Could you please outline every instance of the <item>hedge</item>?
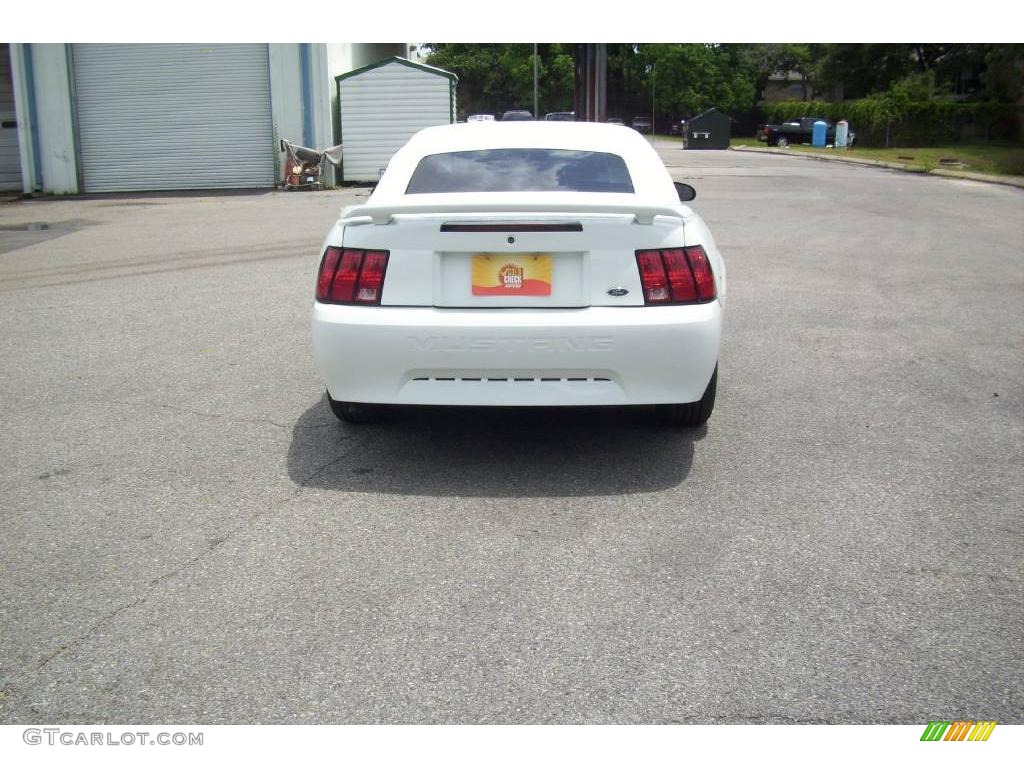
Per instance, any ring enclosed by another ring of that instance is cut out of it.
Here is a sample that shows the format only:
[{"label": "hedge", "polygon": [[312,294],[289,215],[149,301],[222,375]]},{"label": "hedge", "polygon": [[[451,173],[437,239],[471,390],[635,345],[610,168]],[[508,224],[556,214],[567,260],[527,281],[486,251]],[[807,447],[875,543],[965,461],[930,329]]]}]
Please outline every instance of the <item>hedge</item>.
[{"label": "hedge", "polygon": [[858,143],[867,146],[926,146],[966,140],[1018,139],[1021,122],[1021,106],[994,102],[960,102],[939,100],[923,101],[907,101],[883,95],[854,100],[834,102],[818,101],[787,101],[761,104],[761,110],[766,123],[779,123],[805,116],[822,116],[835,121],[846,119],[856,133]]}]

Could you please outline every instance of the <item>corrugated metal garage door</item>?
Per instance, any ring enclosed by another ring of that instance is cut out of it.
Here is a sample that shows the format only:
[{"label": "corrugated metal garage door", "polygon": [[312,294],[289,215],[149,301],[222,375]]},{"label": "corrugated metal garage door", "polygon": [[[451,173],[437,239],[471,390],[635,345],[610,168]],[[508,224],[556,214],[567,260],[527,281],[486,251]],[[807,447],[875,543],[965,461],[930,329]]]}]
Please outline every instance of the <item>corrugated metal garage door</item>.
[{"label": "corrugated metal garage door", "polygon": [[88,192],[186,189],[273,186],[276,151],[273,141],[267,45],[241,45],[128,45],[77,44],[73,46],[74,83],[83,189]]},{"label": "corrugated metal garage door", "polygon": [[13,88],[11,73],[9,44],[0,44],[0,190],[22,190],[22,185],[19,146]]}]

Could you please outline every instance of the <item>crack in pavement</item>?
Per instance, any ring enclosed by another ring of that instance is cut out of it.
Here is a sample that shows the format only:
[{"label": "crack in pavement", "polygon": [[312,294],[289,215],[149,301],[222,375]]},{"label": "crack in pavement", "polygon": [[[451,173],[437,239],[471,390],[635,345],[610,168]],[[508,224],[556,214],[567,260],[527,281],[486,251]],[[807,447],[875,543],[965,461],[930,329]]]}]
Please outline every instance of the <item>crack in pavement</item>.
[{"label": "crack in pavement", "polygon": [[949,569],[937,567],[921,567],[906,572],[911,573],[919,573],[928,575],[941,577],[945,576],[960,577],[966,577],[982,579],[986,579],[992,582],[1005,581],[1016,582],[1021,580],[1015,576],[1008,574],[995,574],[961,570]]},{"label": "crack in pavement", "polygon": [[[122,271],[102,276],[81,279],[7,286],[1,284],[6,281],[0,280],[0,294],[29,290],[86,284],[121,279],[127,279],[152,275],[208,269],[277,260],[305,258],[303,254],[287,253],[264,256],[240,258],[194,264],[188,264],[166,268],[130,270],[126,268]],[[16,279],[8,282],[17,283]],[[30,282],[34,278],[27,278]]]},{"label": "crack in pavement", "polygon": [[269,419],[257,418],[247,418],[228,416],[224,414],[210,413],[175,405],[145,401],[136,401],[138,402],[103,399],[91,399],[86,401],[100,404],[115,405],[133,407],[139,407],[160,408],[213,419],[219,419],[234,423],[263,424],[270,425],[282,429],[294,429],[295,425],[283,424]]},{"label": "crack in pavement", "polygon": [[321,474],[325,470],[347,458],[355,449],[363,447],[369,442],[371,435],[367,434],[362,441],[356,440],[340,455],[324,464],[307,477],[303,478],[300,483],[301,486],[305,486]]},{"label": "crack in pavement", "polygon": [[[0,282],[53,278],[71,275],[79,276],[90,273],[114,270],[123,270],[154,265],[164,266],[234,255],[240,251],[238,245],[230,247],[184,252],[147,259],[140,259],[136,257],[109,260],[101,262],[80,264],[75,266],[57,265],[20,271],[0,272]],[[280,243],[269,243],[249,245],[245,246],[245,253],[274,253],[278,252],[305,253],[301,248],[307,242],[297,242],[287,241]],[[311,245],[309,249],[314,251],[320,240],[310,240]]]},{"label": "crack in pavement", "polygon": [[206,412],[175,405],[145,401],[127,401],[104,399],[79,399],[83,401],[101,404],[134,407],[152,407],[176,411],[182,413],[213,419],[219,419],[234,423],[254,424],[258,425],[263,424],[282,429],[287,429],[303,431],[317,430],[337,426],[334,422],[327,421],[317,424],[298,426],[297,422],[290,424],[285,424],[264,418],[249,418],[230,416],[223,414]]}]

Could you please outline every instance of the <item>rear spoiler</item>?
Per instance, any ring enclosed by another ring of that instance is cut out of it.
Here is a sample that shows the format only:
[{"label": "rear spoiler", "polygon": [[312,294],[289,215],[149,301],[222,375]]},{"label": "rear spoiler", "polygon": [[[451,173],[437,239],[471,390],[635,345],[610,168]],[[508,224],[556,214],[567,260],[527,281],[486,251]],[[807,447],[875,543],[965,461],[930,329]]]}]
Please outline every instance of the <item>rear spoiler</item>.
[{"label": "rear spoiler", "polygon": [[597,203],[586,202],[578,203],[531,202],[527,203],[478,202],[421,205],[411,204],[370,204],[353,206],[343,209],[341,216],[344,224],[350,226],[363,224],[388,225],[395,215],[406,214],[550,213],[567,214],[631,214],[637,224],[652,225],[656,216],[665,216],[683,219],[684,215],[676,208],[664,205]]}]

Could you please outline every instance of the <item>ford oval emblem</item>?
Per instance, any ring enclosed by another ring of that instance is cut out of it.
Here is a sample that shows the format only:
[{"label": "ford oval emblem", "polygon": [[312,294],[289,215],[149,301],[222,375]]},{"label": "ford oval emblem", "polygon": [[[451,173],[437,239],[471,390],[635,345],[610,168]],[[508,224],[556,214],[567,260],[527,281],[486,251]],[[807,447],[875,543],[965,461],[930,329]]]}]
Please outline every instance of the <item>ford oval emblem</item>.
[{"label": "ford oval emblem", "polygon": [[607,292],[610,296],[619,297],[627,295],[629,293],[628,289],[620,287],[616,287],[608,290]]}]

